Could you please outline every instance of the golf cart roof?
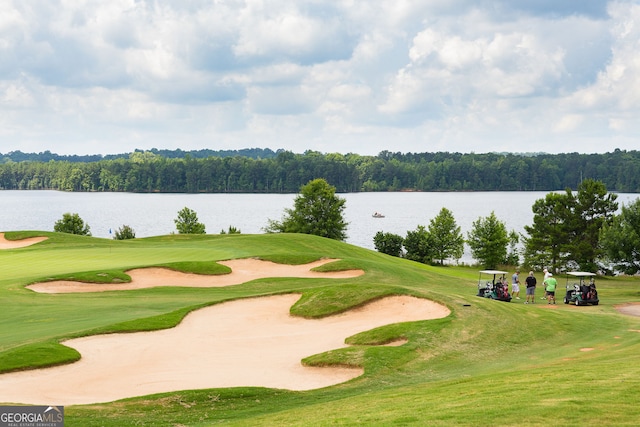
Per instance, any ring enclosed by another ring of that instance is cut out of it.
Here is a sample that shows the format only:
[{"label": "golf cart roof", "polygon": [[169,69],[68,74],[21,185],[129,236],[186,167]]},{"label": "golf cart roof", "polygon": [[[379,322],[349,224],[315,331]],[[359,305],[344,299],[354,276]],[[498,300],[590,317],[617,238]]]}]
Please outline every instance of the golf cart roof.
[{"label": "golf cart roof", "polygon": [[582,276],[596,276],[596,274],[595,273],[587,272],[583,272],[578,271],[574,272],[567,272],[568,275],[579,277]]},{"label": "golf cart roof", "polygon": [[491,270],[483,270],[479,272],[481,273],[494,275],[499,274],[505,274],[509,273],[507,271]]}]

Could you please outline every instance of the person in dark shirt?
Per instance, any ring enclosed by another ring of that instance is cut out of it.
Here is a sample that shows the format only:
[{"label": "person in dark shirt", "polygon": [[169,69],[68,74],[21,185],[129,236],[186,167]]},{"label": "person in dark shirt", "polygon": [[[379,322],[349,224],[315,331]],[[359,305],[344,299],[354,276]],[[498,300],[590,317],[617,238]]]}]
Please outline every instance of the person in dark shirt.
[{"label": "person in dark shirt", "polygon": [[533,271],[530,271],[528,276],[525,280],[526,286],[526,299],[525,304],[529,304],[529,300],[533,305],[535,302],[535,290],[537,282],[536,277],[535,279]]}]

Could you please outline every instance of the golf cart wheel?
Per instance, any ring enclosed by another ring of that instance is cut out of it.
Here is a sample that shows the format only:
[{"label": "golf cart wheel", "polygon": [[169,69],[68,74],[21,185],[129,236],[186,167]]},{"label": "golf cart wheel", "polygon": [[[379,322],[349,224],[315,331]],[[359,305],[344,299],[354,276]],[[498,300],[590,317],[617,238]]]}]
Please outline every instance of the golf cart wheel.
[{"label": "golf cart wheel", "polygon": [[592,302],[592,305],[598,305],[599,303],[599,301],[596,301]]},{"label": "golf cart wheel", "polygon": [[578,306],[580,305],[580,302],[577,298],[575,301],[575,305]]},{"label": "golf cart wheel", "polygon": [[564,297],[564,304],[569,304],[569,301],[567,297]]}]

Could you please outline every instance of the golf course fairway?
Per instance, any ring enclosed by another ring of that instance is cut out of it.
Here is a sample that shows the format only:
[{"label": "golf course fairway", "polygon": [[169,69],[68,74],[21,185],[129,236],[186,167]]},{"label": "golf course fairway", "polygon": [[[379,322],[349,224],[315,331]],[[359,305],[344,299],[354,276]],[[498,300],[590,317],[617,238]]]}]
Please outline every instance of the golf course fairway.
[{"label": "golf course fairway", "polygon": [[[6,232],[0,235],[0,325],[0,404],[65,405],[65,426],[354,425],[581,425],[636,425],[640,415],[637,390],[640,383],[640,318],[635,304],[640,303],[640,279],[631,277],[597,278],[600,306],[588,306],[506,303],[477,297],[477,268],[424,265],[316,236],[291,234],[239,235],[172,235],[120,241],[39,231]],[[559,274],[561,291],[567,279]]]}]

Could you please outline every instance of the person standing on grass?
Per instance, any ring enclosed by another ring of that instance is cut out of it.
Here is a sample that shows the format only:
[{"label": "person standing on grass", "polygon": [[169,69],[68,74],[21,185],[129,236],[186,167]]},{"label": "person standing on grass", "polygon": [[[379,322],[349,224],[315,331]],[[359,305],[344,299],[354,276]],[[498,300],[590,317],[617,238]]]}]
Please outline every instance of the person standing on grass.
[{"label": "person standing on grass", "polygon": [[555,290],[557,285],[557,281],[556,280],[551,273],[548,273],[548,278],[544,280],[544,283],[547,295],[548,304],[552,303],[553,300],[553,304],[556,304],[555,297]]},{"label": "person standing on grass", "polygon": [[533,305],[535,302],[535,290],[537,282],[536,277],[535,279],[533,271],[530,271],[528,276],[525,281],[526,283],[526,299],[525,304],[529,304],[529,300]]},{"label": "person standing on grass", "polygon": [[512,276],[512,296],[516,298],[516,299],[520,299],[519,295],[520,291],[519,282],[519,275],[520,271],[516,269],[516,271]]},{"label": "person standing on grass", "polygon": [[[543,274],[544,272],[543,281],[543,286],[547,279],[551,274],[546,267],[545,269],[544,267]],[[547,299],[546,288],[545,286],[545,292],[543,297],[541,297],[542,300]]]}]

